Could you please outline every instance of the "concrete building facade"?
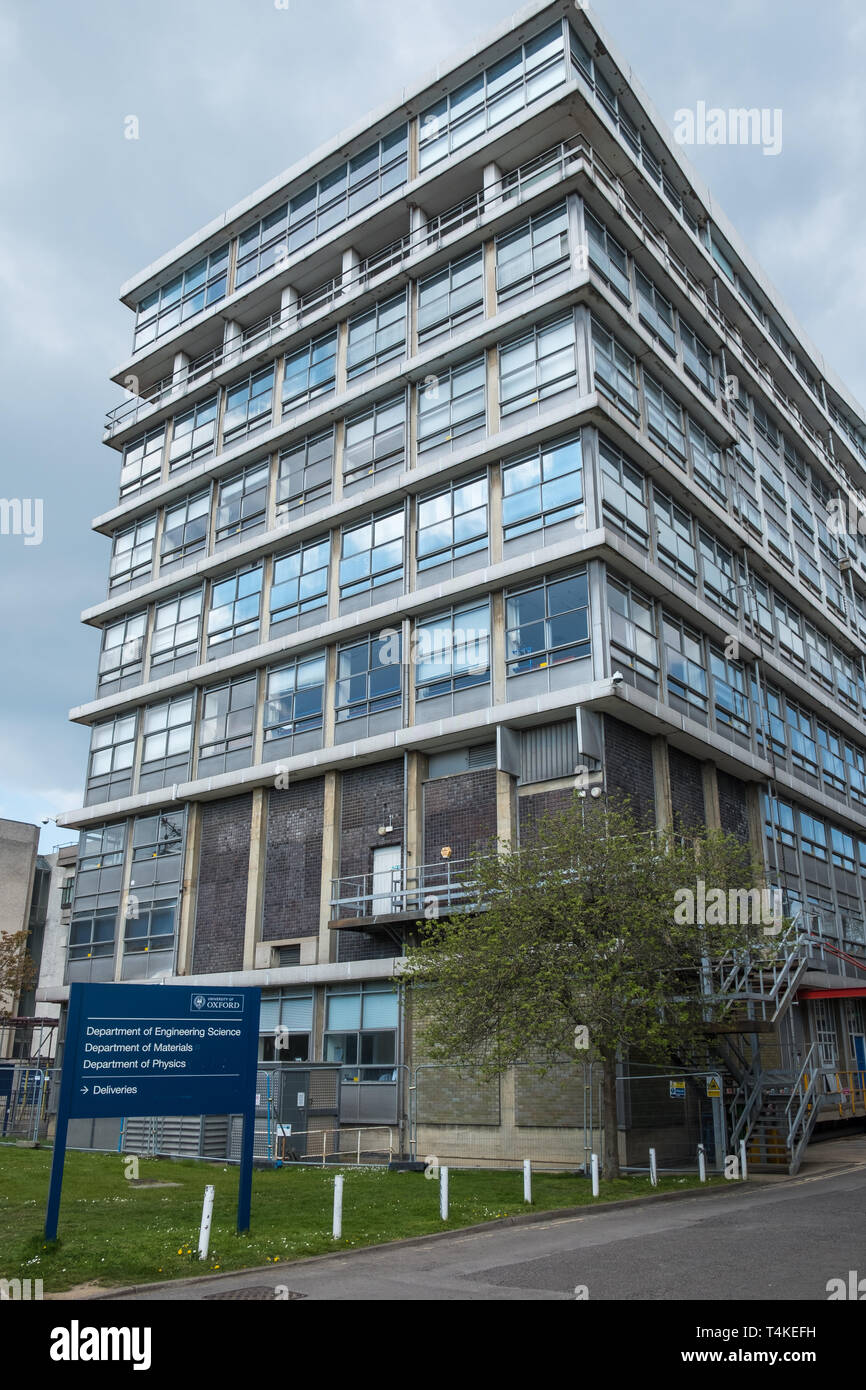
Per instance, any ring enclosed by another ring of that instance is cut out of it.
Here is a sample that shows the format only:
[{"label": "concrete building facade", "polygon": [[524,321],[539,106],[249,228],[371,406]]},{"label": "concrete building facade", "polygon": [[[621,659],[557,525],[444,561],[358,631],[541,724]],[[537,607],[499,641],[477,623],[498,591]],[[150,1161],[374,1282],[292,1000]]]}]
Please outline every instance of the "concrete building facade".
[{"label": "concrete building facade", "polygon": [[392,978],[421,904],[458,902],[461,864],[493,835],[517,843],[545,810],[568,804],[576,779],[627,795],[656,823],[706,821],[753,841],[794,922],[783,1004],[773,1012],[778,1065],[796,1069],[815,1042],[825,1068],[865,1069],[866,863],[866,542],[857,521],[866,505],[866,428],[863,411],[789,313],[666,129],[626,63],[584,8],[562,1],[528,6],[485,41],[234,207],[124,285],[121,298],[135,316],[133,352],[113,376],[129,395],[108,417],[104,441],[118,453],[119,494],[93,524],[112,546],[108,591],[83,617],[103,634],[96,689],[71,717],[93,729],[83,808],[63,820],[81,833],[65,982],[42,992],[58,1002],[73,979],[259,983],[264,991],[262,1059],[271,1060],[280,1028],[284,1060],[343,1068],[342,1119],[400,1117],[405,1103],[397,1070],[411,1062]]}]

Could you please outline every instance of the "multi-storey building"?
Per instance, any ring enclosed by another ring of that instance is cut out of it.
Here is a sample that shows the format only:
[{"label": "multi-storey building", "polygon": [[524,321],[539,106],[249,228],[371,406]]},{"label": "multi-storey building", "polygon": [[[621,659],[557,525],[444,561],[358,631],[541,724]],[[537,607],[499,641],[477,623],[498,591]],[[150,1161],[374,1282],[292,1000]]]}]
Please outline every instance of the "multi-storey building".
[{"label": "multi-storey building", "polygon": [[112,544],[107,595],[83,615],[103,636],[95,692],[71,717],[93,727],[84,808],[64,820],[82,831],[66,978],[260,983],[265,1060],[281,1023],[286,1059],[346,1063],[347,1114],[381,1117],[401,1109],[396,1066],[411,1059],[392,976],[424,901],[446,908],[459,895],[460,863],[493,834],[515,843],[544,810],[567,804],[577,770],[656,819],[716,824],[753,840],[798,929],[770,1005],[764,979],[743,990],[792,1056],[816,1041],[825,1067],[863,1067],[866,946],[866,541],[856,525],[866,480],[864,413],[786,310],[595,21],[568,0],[525,8],[489,39],[225,213],[126,284],[121,298],[135,316],[132,354],[113,377],[129,397],[109,414],[104,441],[118,453],[119,495],[93,525]]}]

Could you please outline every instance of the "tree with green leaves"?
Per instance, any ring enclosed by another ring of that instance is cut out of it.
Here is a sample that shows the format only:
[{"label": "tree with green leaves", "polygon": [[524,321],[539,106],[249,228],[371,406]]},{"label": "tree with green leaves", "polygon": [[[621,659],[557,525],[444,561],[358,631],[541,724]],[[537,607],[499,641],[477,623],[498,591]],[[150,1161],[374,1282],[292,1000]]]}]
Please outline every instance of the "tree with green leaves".
[{"label": "tree with green leaves", "polygon": [[38,977],[38,971],[27,950],[29,934],[25,929],[19,932],[0,934],[0,1019],[8,1017],[20,994],[25,990],[33,987]]},{"label": "tree with green leaves", "polygon": [[430,1059],[478,1066],[488,1079],[519,1060],[538,1063],[541,1069],[575,1056],[575,1043],[588,1037],[589,1056],[603,1064],[605,1176],[619,1176],[616,1097],[616,1059],[633,1055],[662,1065],[700,1045],[707,1023],[724,1015],[726,1005],[708,991],[707,963],[734,949],[748,949],[778,929],[762,921],[761,871],[748,846],[733,836],[708,828],[649,830],[634,816],[627,801],[583,800],[577,794],[571,808],[545,816],[518,849],[500,843],[475,856],[466,883],[466,907],[421,926],[419,945],[408,948],[404,979],[419,1046]]}]

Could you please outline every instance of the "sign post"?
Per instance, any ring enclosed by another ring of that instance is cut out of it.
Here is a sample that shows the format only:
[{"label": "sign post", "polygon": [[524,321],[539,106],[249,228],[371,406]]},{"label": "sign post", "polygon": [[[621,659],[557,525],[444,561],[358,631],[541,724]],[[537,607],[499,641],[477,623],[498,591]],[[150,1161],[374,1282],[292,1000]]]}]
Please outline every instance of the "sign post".
[{"label": "sign post", "polygon": [[238,1232],[249,1230],[250,1221],[260,989],[240,988],[115,984],[72,984],[45,1227],[46,1240],[56,1240],[69,1119],[177,1115],[242,1114],[243,1124],[237,1219]]}]

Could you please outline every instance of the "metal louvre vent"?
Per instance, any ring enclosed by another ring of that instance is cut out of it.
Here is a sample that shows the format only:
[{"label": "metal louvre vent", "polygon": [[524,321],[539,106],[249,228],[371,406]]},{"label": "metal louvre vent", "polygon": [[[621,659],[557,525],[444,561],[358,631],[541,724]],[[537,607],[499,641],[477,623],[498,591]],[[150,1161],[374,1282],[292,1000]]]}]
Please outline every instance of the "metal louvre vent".
[{"label": "metal louvre vent", "polygon": [[491,744],[470,747],[468,751],[468,766],[470,770],[492,767],[496,766],[496,744]]},{"label": "metal louvre vent", "polygon": [[520,782],[524,784],[554,780],[572,776],[579,761],[576,720],[566,720],[557,723],[535,728],[524,730],[521,736],[521,763]]}]

